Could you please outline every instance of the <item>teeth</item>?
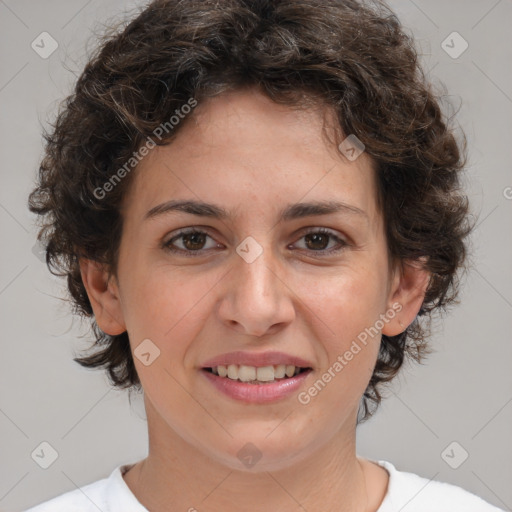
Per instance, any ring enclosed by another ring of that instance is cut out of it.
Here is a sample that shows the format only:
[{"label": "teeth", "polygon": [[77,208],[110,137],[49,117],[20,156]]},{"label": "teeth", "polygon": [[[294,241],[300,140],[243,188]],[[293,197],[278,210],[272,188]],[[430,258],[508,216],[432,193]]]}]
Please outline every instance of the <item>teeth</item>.
[{"label": "teeth", "polygon": [[264,382],[272,382],[276,379],[282,379],[286,377],[291,377],[300,373],[300,368],[293,365],[285,365],[283,364],[272,366],[257,367],[245,365],[236,365],[232,364],[227,366],[220,365],[212,368],[212,372],[219,375],[221,377],[226,377],[235,380],[239,380],[243,382],[249,382],[253,381]]},{"label": "teeth", "polygon": [[275,371],[273,366],[266,366],[264,367],[258,367],[256,371],[256,380],[264,382],[273,381],[275,376]]},{"label": "teeth", "polygon": [[294,375],[295,371],[295,366],[293,365],[286,365],[286,367],[285,372],[287,377],[291,377]]},{"label": "teeth", "polygon": [[[243,382],[248,382],[256,379],[257,371],[255,367],[240,365],[238,369],[238,379],[242,381]],[[232,378],[231,375],[230,378]]]},{"label": "teeth", "polygon": [[286,373],[286,366],[283,364],[281,364],[274,367],[274,378],[284,378]]},{"label": "teeth", "polygon": [[235,380],[239,379],[238,378],[238,366],[234,365],[229,365],[227,368],[227,374],[228,378]]}]

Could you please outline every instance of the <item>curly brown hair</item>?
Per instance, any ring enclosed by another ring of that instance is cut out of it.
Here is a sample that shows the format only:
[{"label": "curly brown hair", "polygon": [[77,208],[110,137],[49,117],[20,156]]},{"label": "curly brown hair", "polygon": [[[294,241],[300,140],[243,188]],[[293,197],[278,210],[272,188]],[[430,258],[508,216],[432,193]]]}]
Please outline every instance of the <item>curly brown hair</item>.
[{"label": "curly brown hair", "polygon": [[[461,191],[460,175],[465,166],[466,139],[459,142],[419,64],[412,37],[406,34],[393,12],[382,1],[328,0],[158,0],[151,2],[126,25],[104,34],[70,95],[63,104],[50,133],[45,131],[45,154],[39,169],[39,183],[29,197],[29,209],[43,217],[39,238],[46,246],[46,262],[52,273],[66,277],[75,313],[91,318],[94,353],[74,359],[85,367],[104,367],[114,387],[141,389],[126,332],[112,337],[99,329],[79,272],[80,256],[106,264],[114,276],[122,229],[120,205],[134,173],[129,173],[102,198],[96,192],[125,164],[162,123],[191,98],[198,101],[239,88],[256,85],[275,103],[303,107],[317,103],[330,107],[335,114],[343,134],[356,134],[377,166],[378,203],[384,217],[391,261],[420,260],[432,276],[417,319],[400,335],[382,337],[377,363],[361,402],[359,422],[368,419],[381,403],[381,384],[396,376],[407,355],[419,363],[430,350],[426,342],[433,311],[443,310],[456,299],[466,254],[465,238],[470,231],[467,198]],[[168,144],[183,125],[179,124],[157,143]]]}]

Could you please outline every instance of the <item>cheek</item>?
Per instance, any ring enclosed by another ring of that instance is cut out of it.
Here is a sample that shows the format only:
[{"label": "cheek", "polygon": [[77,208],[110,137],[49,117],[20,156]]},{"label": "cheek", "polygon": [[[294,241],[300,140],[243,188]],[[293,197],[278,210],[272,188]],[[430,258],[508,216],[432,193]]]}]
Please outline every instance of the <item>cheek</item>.
[{"label": "cheek", "polygon": [[[338,277],[327,280],[307,302],[308,306],[315,314],[312,319],[315,325],[316,336],[320,337],[327,356],[323,372],[330,370],[331,376],[327,375],[326,379],[335,380],[345,388],[364,390],[371,376],[378,353],[381,338],[380,331],[376,326],[381,314],[385,312],[386,304],[386,274],[380,272],[377,265],[365,269],[340,272]],[[336,378],[331,377],[334,373]]]},{"label": "cheek", "polygon": [[[187,275],[180,269],[168,266],[160,266],[144,273],[140,272],[134,272],[128,276],[123,289],[123,311],[128,332],[133,345],[139,340],[148,338],[155,342],[161,351],[177,353],[186,351],[186,344],[182,341],[192,339],[201,328],[207,315],[208,293],[214,285],[214,280],[205,276]],[[150,268],[147,264],[137,267],[132,268]],[[174,357],[173,361],[180,361],[179,357]]]},{"label": "cheek", "polygon": [[[325,279],[314,282],[306,280],[302,284],[306,300],[312,308],[331,330],[335,336],[342,340],[357,336],[360,331],[374,324],[386,307],[386,295],[387,283],[386,276],[377,265],[372,266],[368,265],[357,268],[341,269],[337,275],[332,275]],[[305,292],[315,288],[315,295]]]}]

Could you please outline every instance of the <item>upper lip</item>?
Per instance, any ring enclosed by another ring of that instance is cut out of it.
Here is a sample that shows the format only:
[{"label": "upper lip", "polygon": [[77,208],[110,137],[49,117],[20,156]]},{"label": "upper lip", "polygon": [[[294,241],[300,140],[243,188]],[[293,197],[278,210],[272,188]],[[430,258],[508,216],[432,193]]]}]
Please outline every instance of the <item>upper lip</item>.
[{"label": "upper lip", "polygon": [[299,357],[281,352],[273,351],[255,353],[257,352],[237,351],[234,352],[222,354],[206,361],[202,364],[202,368],[210,368],[220,366],[227,366],[231,364],[253,366],[258,367],[284,364],[285,365],[292,365],[303,368],[311,368],[312,364],[306,360]]}]

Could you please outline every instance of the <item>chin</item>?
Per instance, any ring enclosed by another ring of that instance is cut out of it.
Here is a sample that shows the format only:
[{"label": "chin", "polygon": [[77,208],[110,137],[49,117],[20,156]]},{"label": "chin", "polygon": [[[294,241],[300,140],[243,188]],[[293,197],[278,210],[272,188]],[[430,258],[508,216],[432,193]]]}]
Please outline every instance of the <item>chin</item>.
[{"label": "chin", "polygon": [[284,470],[300,462],[308,456],[313,448],[305,443],[305,439],[301,436],[296,437],[289,432],[283,431],[280,436],[277,432],[271,433],[267,438],[267,434],[261,432],[253,435],[244,435],[240,433],[226,441],[227,445],[212,441],[212,445],[216,447],[215,454],[209,448],[210,456],[231,470],[256,473],[270,471]]}]

